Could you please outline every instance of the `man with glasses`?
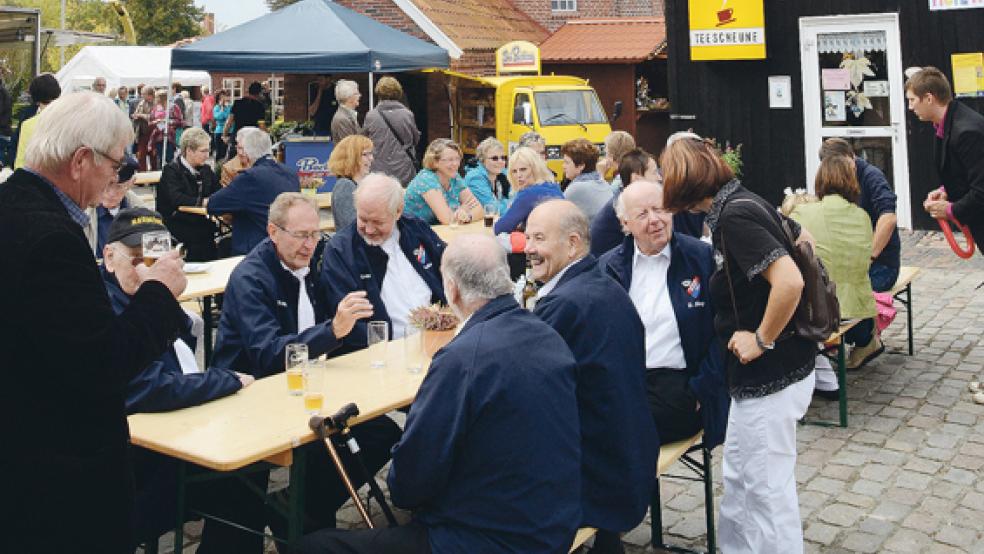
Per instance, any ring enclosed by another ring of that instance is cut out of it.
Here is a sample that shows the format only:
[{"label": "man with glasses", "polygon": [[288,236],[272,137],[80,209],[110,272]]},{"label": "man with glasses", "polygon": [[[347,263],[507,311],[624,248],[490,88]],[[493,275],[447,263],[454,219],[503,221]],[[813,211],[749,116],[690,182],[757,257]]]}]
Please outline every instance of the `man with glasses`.
[{"label": "man with glasses", "polygon": [[[410,310],[436,302],[446,303],[440,270],[441,259],[446,245],[427,224],[416,218],[403,216],[403,188],[395,178],[379,173],[369,173],[357,187],[355,193],[356,222],[335,234],[325,250],[321,280],[332,302],[336,302],[355,291],[361,291],[373,305],[375,320],[388,322],[394,339],[404,337]],[[355,350],[367,347],[367,324],[361,321],[345,340],[346,348]]]},{"label": "man with glasses", "polygon": [[[227,285],[212,365],[254,375],[259,378],[284,371],[286,346],[292,343],[306,343],[311,358],[334,353],[358,320],[373,316],[373,308],[363,291],[348,293],[334,306],[325,300],[317,274],[311,271],[319,265],[316,253],[321,249],[318,210],[315,199],[297,192],[281,193],[270,206],[267,230],[268,237],[249,253],[233,272]],[[315,442],[310,445],[308,459],[320,464],[308,472],[311,489],[307,496],[306,513],[314,524],[308,531],[335,526],[334,512],[347,500],[347,494],[322,445]],[[361,424],[353,429],[362,447],[362,455],[371,473],[375,474],[389,458],[389,449],[400,436],[399,426],[384,416]],[[275,531],[279,531],[281,521],[273,521]]]},{"label": "man with glasses", "polygon": [[97,259],[101,259],[104,247],[106,244],[110,226],[117,215],[122,209],[144,207],[144,203],[136,193],[132,191],[135,179],[135,173],[138,166],[136,159],[131,156],[127,155],[114,183],[110,184],[102,194],[100,204],[93,208],[87,208],[86,213],[89,218],[89,224],[84,231]]},{"label": "man with glasses", "polygon": [[299,192],[300,186],[297,175],[282,164],[275,161],[272,156],[272,145],[270,137],[266,132],[254,127],[242,129],[240,136],[244,154],[252,166],[241,173],[228,185],[202,201],[210,215],[232,214],[232,255],[246,255],[267,236],[268,215],[270,204],[282,192]]},{"label": "man with glasses", "polygon": [[0,462],[0,472],[10,476],[0,514],[5,531],[4,550],[12,552],[132,552],[133,485],[124,402],[126,383],[169,348],[188,320],[176,300],[187,284],[177,252],[165,254],[152,267],[136,266],[135,293],[127,309],[118,316],[113,311],[91,249],[82,230],[90,224],[84,209],[98,205],[106,188],[117,181],[126,145],[133,141],[132,125],[109,98],[86,92],[69,94],[53,102],[38,117],[35,133],[25,152],[25,165],[0,187],[0,250],[5,264],[0,276],[0,312],[12,315],[0,322],[0,369],[5,384],[0,391],[0,438],[6,447]]}]

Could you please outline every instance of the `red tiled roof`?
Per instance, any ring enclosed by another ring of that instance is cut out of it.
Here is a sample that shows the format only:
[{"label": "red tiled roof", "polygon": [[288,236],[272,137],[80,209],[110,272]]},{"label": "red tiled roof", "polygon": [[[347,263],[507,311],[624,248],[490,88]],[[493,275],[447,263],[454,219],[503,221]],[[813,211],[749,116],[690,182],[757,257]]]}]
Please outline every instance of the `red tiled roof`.
[{"label": "red tiled roof", "polygon": [[614,62],[635,63],[657,56],[663,56],[666,42],[665,19],[647,17],[645,18],[618,18],[570,20],[540,45],[541,59],[545,62]]},{"label": "red tiled roof", "polygon": [[524,40],[536,43],[543,41],[550,33],[508,0],[412,0],[416,6],[458,46],[464,50],[484,50],[495,49],[512,40]]}]

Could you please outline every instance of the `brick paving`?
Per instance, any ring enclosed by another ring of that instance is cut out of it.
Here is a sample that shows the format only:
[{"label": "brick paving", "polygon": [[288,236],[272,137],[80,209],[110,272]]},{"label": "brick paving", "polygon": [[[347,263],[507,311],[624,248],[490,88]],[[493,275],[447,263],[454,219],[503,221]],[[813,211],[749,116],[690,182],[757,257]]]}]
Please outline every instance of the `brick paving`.
[{"label": "brick paving", "polygon": [[[903,265],[920,265],[924,270],[913,283],[915,350],[913,357],[906,355],[905,314],[901,310],[895,322],[882,335],[888,351],[859,372],[848,373],[849,428],[801,426],[798,431],[798,462],[796,474],[807,553],[882,552],[984,553],[984,406],[973,403],[967,383],[984,375],[984,289],[984,256],[963,261],[952,254],[940,233],[903,232]],[[676,545],[704,550],[705,526],[702,483],[662,479],[664,540]],[[623,538],[628,554],[652,553],[648,518]],[[815,399],[807,417],[836,419],[837,403]],[[714,451],[715,501],[721,500],[720,447]],[[350,528],[361,524],[351,506],[340,511],[339,524]],[[187,524],[189,552],[193,552],[201,524]],[[161,552],[171,552],[166,545],[169,536],[163,539]]]}]

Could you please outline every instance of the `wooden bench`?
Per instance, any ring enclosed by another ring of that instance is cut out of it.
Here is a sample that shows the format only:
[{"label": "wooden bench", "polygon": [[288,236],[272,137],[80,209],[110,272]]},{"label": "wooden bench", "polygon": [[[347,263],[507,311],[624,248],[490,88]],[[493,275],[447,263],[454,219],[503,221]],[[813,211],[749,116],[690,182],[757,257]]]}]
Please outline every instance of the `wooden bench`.
[{"label": "wooden bench", "polygon": [[807,424],[825,426],[838,426],[846,428],[848,424],[848,419],[846,385],[846,352],[843,337],[847,332],[861,322],[858,318],[842,322],[837,331],[824,343],[824,347],[821,353],[830,359],[837,375],[839,398],[839,421],[812,420],[804,419],[800,420],[800,424]]},{"label": "wooden bench", "polygon": [[886,292],[901,303],[906,307],[907,327],[908,354],[911,356],[914,352],[913,335],[913,316],[911,286],[913,280],[921,271],[921,267],[911,266],[904,266],[900,268],[899,275],[895,284],[891,289]]},{"label": "wooden bench", "polygon": [[[702,431],[690,438],[661,446],[657,465],[656,478],[650,502],[651,520],[651,543],[654,548],[677,552],[696,552],[691,550],[665,544],[663,538],[659,478],[663,476],[693,481],[700,481],[704,483],[707,552],[716,552],[716,537],[714,519],[714,503],[711,454],[702,441]],[[678,461],[682,462],[696,477],[688,475],[670,475],[665,472]],[[699,461],[691,455],[699,450],[703,458]]]}]

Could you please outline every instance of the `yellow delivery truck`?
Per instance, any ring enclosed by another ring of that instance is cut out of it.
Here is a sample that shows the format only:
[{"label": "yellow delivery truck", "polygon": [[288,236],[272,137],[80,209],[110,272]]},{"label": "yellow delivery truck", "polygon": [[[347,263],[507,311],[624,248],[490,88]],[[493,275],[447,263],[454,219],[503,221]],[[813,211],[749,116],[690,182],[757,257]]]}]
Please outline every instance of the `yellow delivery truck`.
[{"label": "yellow delivery truck", "polygon": [[595,91],[586,80],[577,77],[540,74],[539,49],[531,43],[519,41],[505,44],[497,52],[497,77],[481,77],[452,72],[444,72],[450,76],[449,90],[451,97],[453,137],[462,147],[466,155],[474,155],[476,146],[486,137],[495,136],[512,152],[522,134],[534,130],[546,139],[548,166],[562,178],[562,159],[560,148],[565,142],[577,138],[585,138],[603,148],[603,141],[611,131],[608,119]]}]

